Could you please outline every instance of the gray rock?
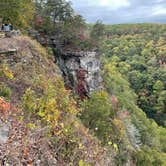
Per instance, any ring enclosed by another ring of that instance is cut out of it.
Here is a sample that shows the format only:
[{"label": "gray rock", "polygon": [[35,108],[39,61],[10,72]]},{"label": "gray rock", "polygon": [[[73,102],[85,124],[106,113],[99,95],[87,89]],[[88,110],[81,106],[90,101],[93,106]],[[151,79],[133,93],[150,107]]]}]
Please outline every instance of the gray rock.
[{"label": "gray rock", "polygon": [[7,142],[10,128],[10,124],[2,122],[1,120],[0,122],[0,144],[3,144]]},{"label": "gray rock", "polygon": [[[75,91],[78,87],[79,85],[82,86],[82,85],[85,86],[84,89],[90,93],[93,91],[101,90],[103,88],[102,83],[102,78],[100,74],[101,64],[101,57],[97,52],[93,51],[82,51],[78,52],[68,51],[64,52],[61,50],[57,50],[55,49],[54,51],[57,62],[60,69],[64,78],[66,85]],[[82,70],[85,73],[84,78],[78,78],[78,72]],[[78,82],[82,81],[83,83],[81,84]]]}]

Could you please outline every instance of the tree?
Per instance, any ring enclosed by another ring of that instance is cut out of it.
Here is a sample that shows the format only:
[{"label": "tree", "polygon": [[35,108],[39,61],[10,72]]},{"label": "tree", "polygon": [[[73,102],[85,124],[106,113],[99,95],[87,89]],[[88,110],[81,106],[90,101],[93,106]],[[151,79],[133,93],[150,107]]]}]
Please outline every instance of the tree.
[{"label": "tree", "polygon": [[165,116],[164,115],[165,112],[166,114],[166,99],[165,101],[166,97],[166,90],[162,90],[164,91],[161,91],[158,97],[156,107],[157,111],[160,113],[164,113],[161,115]]},{"label": "tree", "polygon": [[63,39],[66,40],[72,40],[76,42],[80,39],[80,40],[84,38],[84,33],[86,26],[85,21],[81,15],[74,15],[64,22],[63,29]]},{"label": "tree", "polygon": [[65,45],[69,44],[78,48],[85,45],[82,43],[84,42],[86,25],[85,21],[82,16],[75,13],[71,6],[70,2],[68,2],[64,0],[36,0],[35,2],[36,6],[35,21],[35,28],[43,32],[48,35],[53,36],[54,36],[54,38],[65,46]]},{"label": "tree", "polygon": [[32,22],[35,8],[33,0],[25,0],[27,1],[19,0],[0,0],[0,17],[2,18],[3,22],[5,22],[9,20],[13,25],[19,28],[26,28],[30,26]]},{"label": "tree", "polygon": [[157,80],[153,86],[153,91],[157,96],[163,89],[164,91],[164,84],[159,80]]},{"label": "tree", "polygon": [[111,118],[114,117],[114,112],[111,106],[109,94],[107,92],[103,91],[99,92],[95,92],[91,94],[90,99],[84,101],[82,105],[84,107],[82,107],[84,111],[82,114],[81,118],[84,124],[91,129],[94,130],[98,138],[102,140],[105,144],[110,139],[111,125]]},{"label": "tree", "polygon": [[73,12],[73,8],[72,10],[70,3],[63,0],[48,0],[46,3],[46,9],[45,11],[47,16],[48,14],[51,18],[53,22],[53,26],[57,25],[56,24],[56,22],[64,21],[69,18],[70,18]]},{"label": "tree", "polygon": [[41,29],[42,29],[48,33],[48,32],[51,34],[59,34],[65,21],[72,17],[72,13],[73,15],[73,10],[70,4],[70,2],[67,2],[63,0],[37,0],[35,1],[36,11],[35,16],[41,16],[43,19],[43,24],[41,25]]},{"label": "tree", "polygon": [[97,42],[101,41],[105,33],[105,27],[103,23],[102,25],[102,22],[98,20],[94,25],[90,34],[90,36],[94,42],[99,43]]}]

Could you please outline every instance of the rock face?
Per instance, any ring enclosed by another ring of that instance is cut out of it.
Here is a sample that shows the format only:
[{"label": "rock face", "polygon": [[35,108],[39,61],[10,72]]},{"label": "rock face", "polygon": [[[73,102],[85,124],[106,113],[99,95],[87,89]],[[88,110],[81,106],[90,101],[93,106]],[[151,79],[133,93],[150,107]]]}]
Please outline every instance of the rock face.
[{"label": "rock face", "polygon": [[66,51],[63,43],[58,42],[54,36],[50,37],[36,31],[31,30],[30,32],[29,30],[29,35],[43,45],[46,45],[52,47],[53,49],[56,60],[65,82],[66,87],[73,90],[76,93],[82,98],[88,97],[90,92],[99,90],[103,88],[102,85],[102,79],[100,74],[101,62],[101,56],[98,52],[94,51],[74,51],[70,50]]},{"label": "rock face", "polygon": [[55,49],[54,50],[55,56],[57,60],[58,65],[63,75],[66,86],[74,91],[78,94],[79,94],[81,98],[88,97],[88,96],[90,92],[102,89],[102,79],[100,74],[101,62],[101,55],[94,51],[88,52],[81,51],[77,52],[67,51],[62,51]]},{"label": "rock face", "polygon": [[0,144],[3,144],[7,142],[8,138],[9,131],[10,129],[10,125],[5,123],[3,123],[0,119]]}]

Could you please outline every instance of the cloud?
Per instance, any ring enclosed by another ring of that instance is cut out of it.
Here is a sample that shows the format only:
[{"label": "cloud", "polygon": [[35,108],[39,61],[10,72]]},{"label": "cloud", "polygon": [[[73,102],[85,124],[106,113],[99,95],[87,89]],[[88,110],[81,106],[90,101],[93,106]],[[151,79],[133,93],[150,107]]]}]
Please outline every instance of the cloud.
[{"label": "cloud", "polygon": [[166,23],[166,0],[93,0],[95,1],[89,0],[71,0],[73,7],[77,13],[80,13],[87,21],[88,22],[94,22],[97,20],[101,20],[105,23],[117,24],[122,23],[131,23],[152,22],[162,22]]},{"label": "cloud", "polygon": [[130,6],[130,2],[127,0],[97,0],[95,1],[94,1],[96,5],[103,7],[108,7],[114,10],[124,7],[126,7]]},{"label": "cloud", "polygon": [[[75,8],[76,6],[76,8],[81,6],[84,7],[88,6],[95,7],[101,7],[101,8],[105,7],[115,10],[123,7],[127,7],[131,5],[130,4],[129,0],[93,0],[95,1],[89,0],[69,0],[71,1],[74,6]],[[66,0],[68,1],[70,1],[68,0]]]},{"label": "cloud", "polygon": [[160,6],[156,6],[153,10],[152,16],[153,15],[155,16],[160,15],[166,15],[166,7]]}]

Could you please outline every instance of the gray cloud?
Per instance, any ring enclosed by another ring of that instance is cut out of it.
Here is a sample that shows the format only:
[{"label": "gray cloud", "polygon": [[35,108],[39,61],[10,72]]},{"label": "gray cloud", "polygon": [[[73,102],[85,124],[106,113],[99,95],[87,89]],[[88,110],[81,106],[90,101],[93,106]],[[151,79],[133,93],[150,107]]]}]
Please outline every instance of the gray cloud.
[{"label": "gray cloud", "polygon": [[[97,20],[101,20],[105,23],[117,24],[122,23],[133,23],[152,22],[157,22],[166,23],[166,0],[117,0],[119,1],[113,0],[108,1],[110,0],[105,1],[101,0],[101,4],[99,0],[94,1],[90,0],[71,0],[73,8],[76,9],[74,10],[82,15],[83,15],[86,20],[91,23],[95,22]],[[113,6],[112,8],[110,3],[110,5],[101,5],[102,1],[105,2],[119,2],[119,4],[115,5],[111,5]],[[122,6],[120,6],[120,2],[129,2],[129,5],[125,5],[125,3],[122,3]],[[118,7],[116,6],[119,5]]]}]

